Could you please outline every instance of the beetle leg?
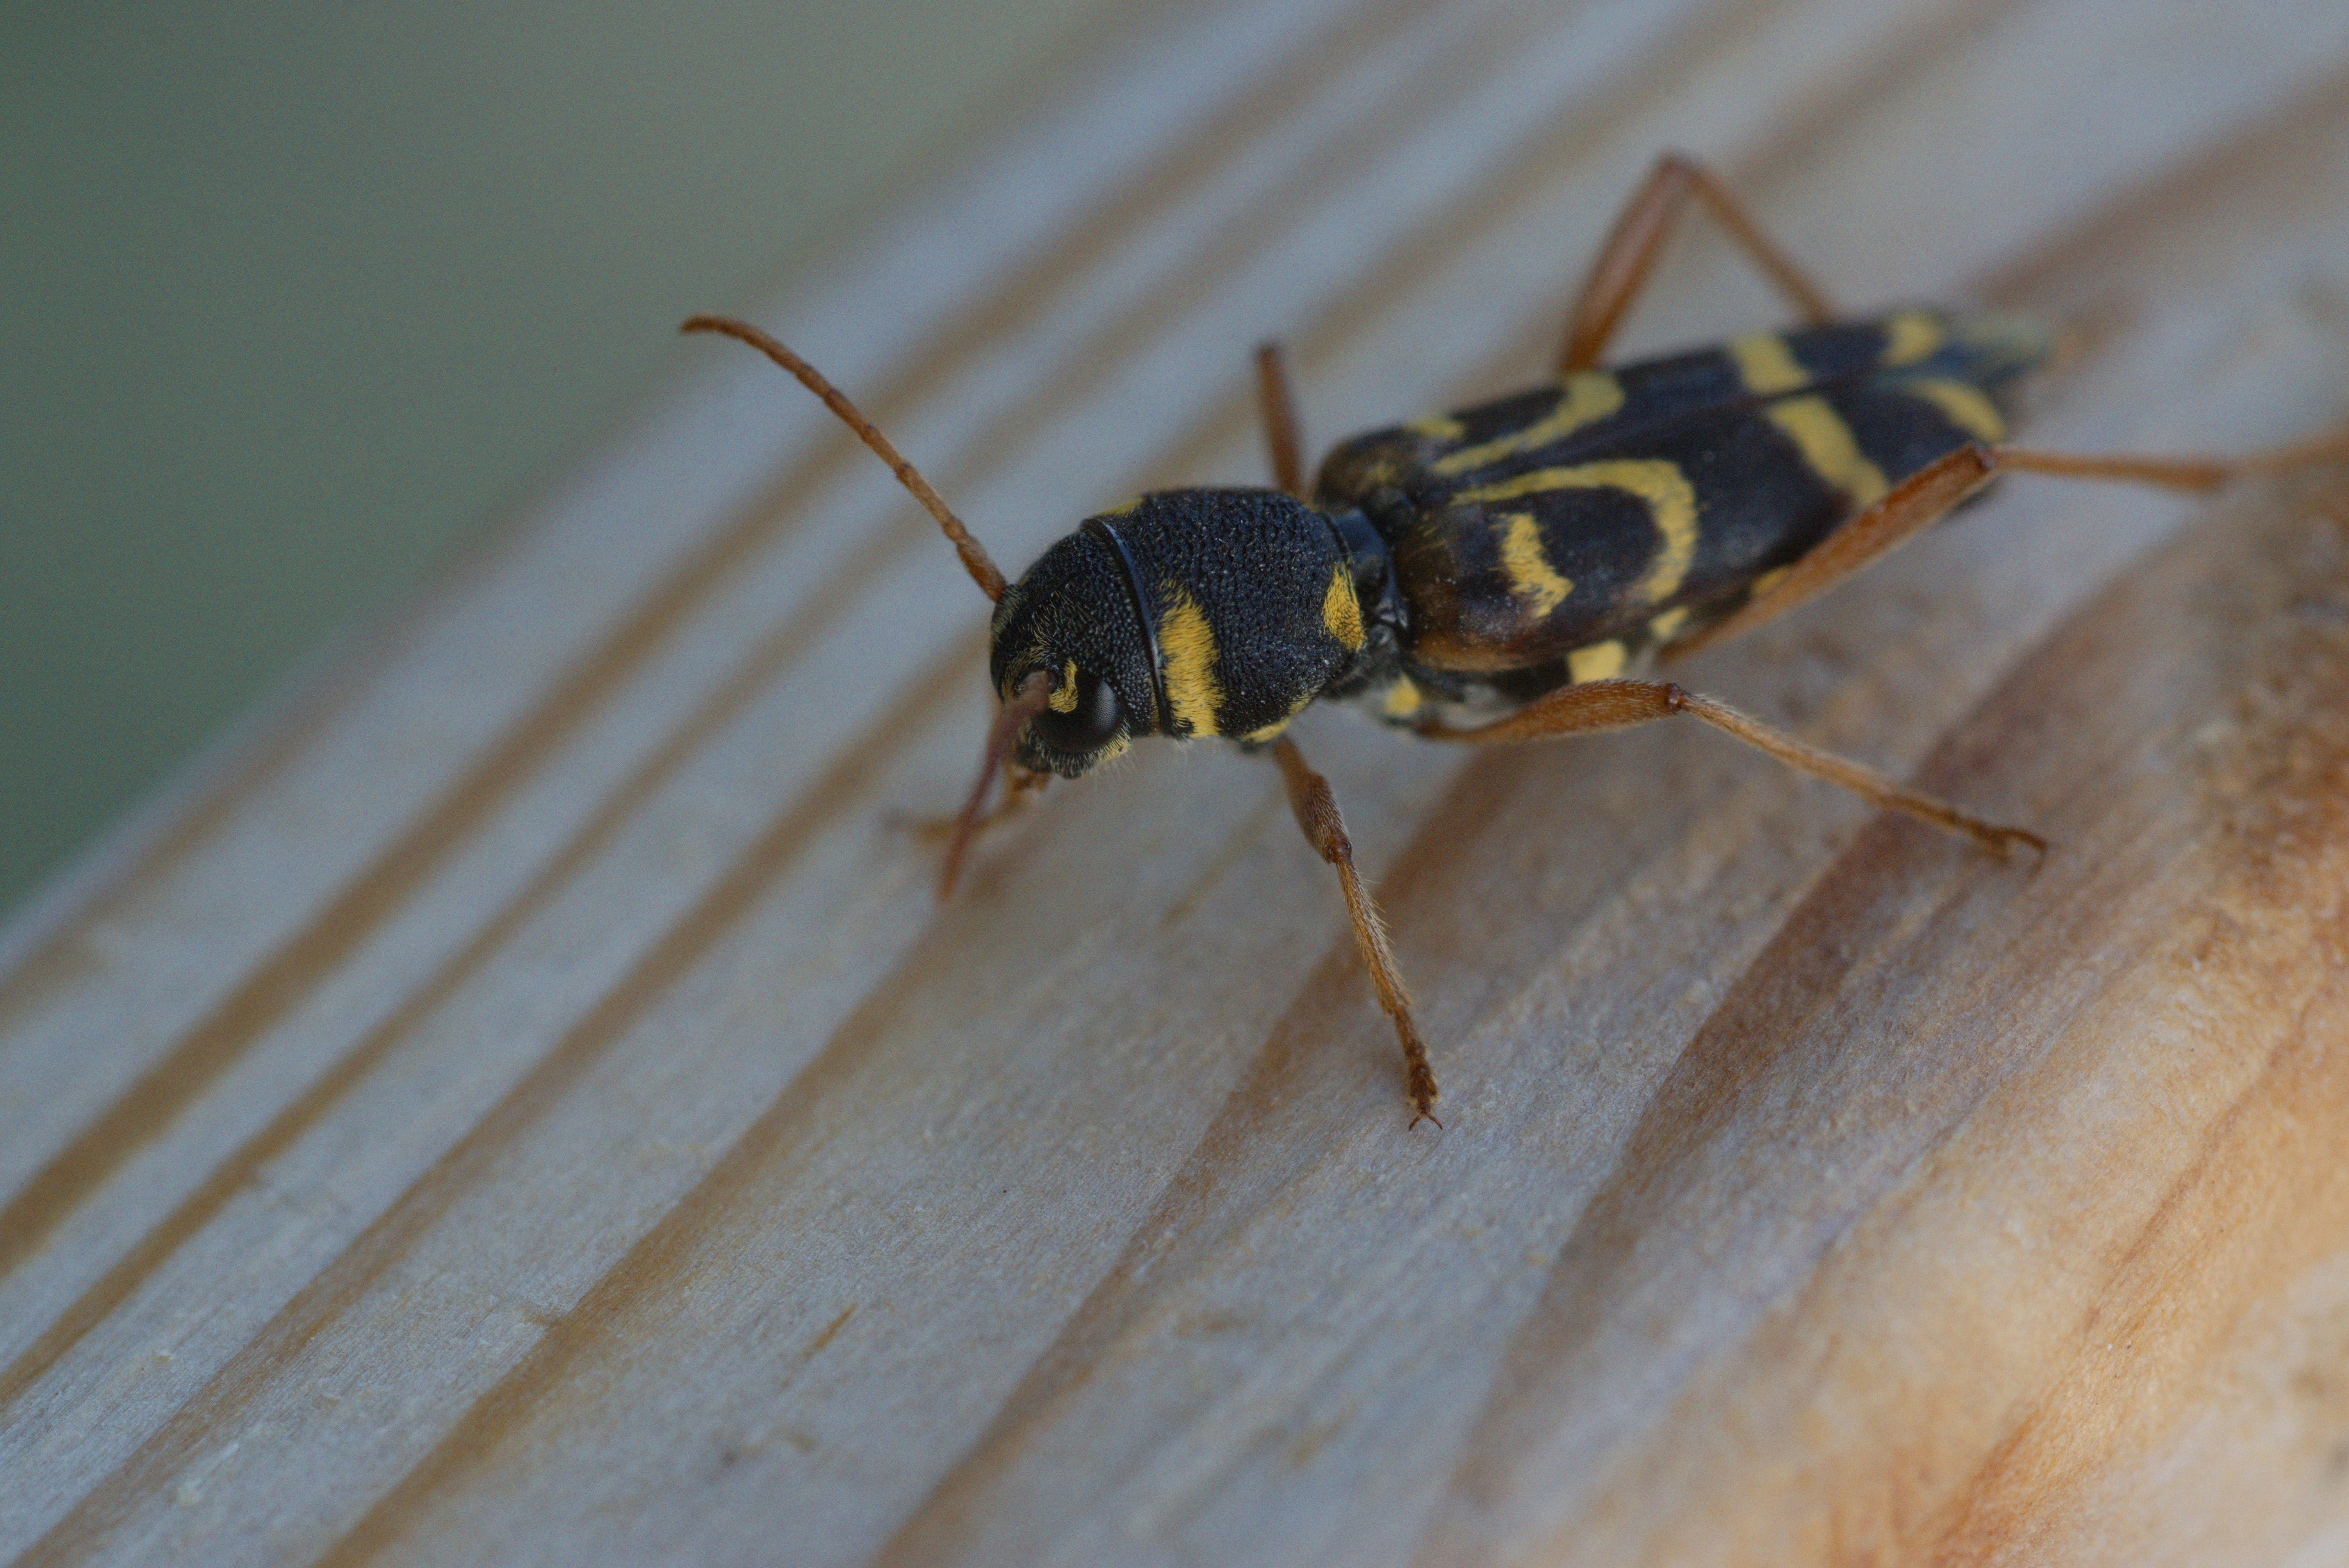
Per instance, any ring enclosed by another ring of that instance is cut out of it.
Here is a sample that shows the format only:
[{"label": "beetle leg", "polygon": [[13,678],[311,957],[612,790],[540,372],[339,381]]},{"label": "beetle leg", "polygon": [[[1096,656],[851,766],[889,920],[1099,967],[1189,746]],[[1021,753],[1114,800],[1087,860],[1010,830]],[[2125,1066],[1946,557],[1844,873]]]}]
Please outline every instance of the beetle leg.
[{"label": "beetle leg", "polygon": [[1605,680],[1568,686],[1546,694],[1511,715],[1465,729],[1432,722],[1420,727],[1419,733],[1430,738],[1475,743],[1543,739],[1620,728],[1682,715],[1692,716],[1806,773],[1849,789],[1872,802],[1971,838],[1996,852],[2022,843],[2044,855],[2045,841],[2023,830],[1989,823],[1934,797],[1909,789],[1868,767],[1813,747],[1709,696],[1691,693],[1675,684],[1634,680]]},{"label": "beetle leg", "polygon": [[1440,1092],[1411,1012],[1410,995],[1394,960],[1381,915],[1359,877],[1339,806],[1327,779],[1307,763],[1293,741],[1283,736],[1269,748],[1282,771],[1293,813],[1308,841],[1337,872],[1358,946],[1383,1008],[1396,1029],[1405,1061],[1407,1095],[1414,1108],[1413,1127],[1422,1119],[1438,1122],[1432,1109]]},{"label": "beetle leg", "polygon": [[[974,825],[974,840],[986,835],[997,826],[1023,810],[1051,779],[1053,775],[1031,773],[1011,762],[1004,769],[1005,794],[983,811]],[[890,826],[905,830],[923,842],[945,843],[951,839],[960,827],[960,815],[919,815],[899,812],[887,819]]]},{"label": "beetle leg", "polygon": [[2236,459],[2068,455],[2017,447],[1969,444],[1927,465],[1843,524],[1793,563],[1776,582],[1732,614],[1664,646],[1661,656],[1670,661],[1754,629],[1789,612],[1868,566],[1947,513],[2002,471],[2036,472],[2059,477],[2137,483],[2192,491],[2205,491],[2246,475],[2281,470],[2349,455],[2349,430]]},{"label": "beetle leg", "polygon": [[1009,766],[1019,735],[1033,717],[1046,708],[1052,679],[1049,671],[1041,669],[1029,672],[992,720],[981,765],[944,858],[936,896],[942,902],[950,897],[957,880],[962,858],[989,815],[983,810],[987,796],[999,774],[1007,782],[1007,793],[1021,770]]},{"label": "beetle leg", "polygon": [[2323,461],[2349,458],[2349,428],[2261,452],[2235,458],[2154,458],[2122,455],[2075,455],[2008,446],[1994,449],[1999,467],[2061,477],[2132,482],[2191,491],[2206,491],[2248,475],[2282,471]]},{"label": "beetle leg", "polygon": [[1301,426],[1286,365],[1285,350],[1277,339],[1260,344],[1256,352],[1258,396],[1269,460],[1277,488],[1300,501],[1307,500]]},{"label": "beetle leg", "polygon": [[1764,232],[1724,184],[1702,166],[1682,153],[1667,153],[1660,158],[1643,183],[1625,205],[1601,245],[1575,302],[1557,365],[1562,375],[1597,365],[1612,334],[1656,266],[1666,241],[1692,198],[1700,200],[1737,244],[1808,323],[1821,325],[1837,315],[1824,294]]}]

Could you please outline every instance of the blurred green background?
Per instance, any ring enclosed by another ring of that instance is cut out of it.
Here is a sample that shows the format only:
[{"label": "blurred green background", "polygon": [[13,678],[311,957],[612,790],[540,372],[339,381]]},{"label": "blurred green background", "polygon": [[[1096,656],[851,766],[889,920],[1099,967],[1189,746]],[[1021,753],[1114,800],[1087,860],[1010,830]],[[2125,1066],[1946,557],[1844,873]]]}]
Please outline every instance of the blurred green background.
[{"label": "blurred green background", "polygon": [[683,315],[740,304],[1016,107],[1023,86],[1081,56],[1123,0],[833,0],[800,4],[419,3],[250,4],[181,11],[114,4],[0,5],[0,915],[328,635],[409,591],[430,564],[576,455],[661,374]]}]

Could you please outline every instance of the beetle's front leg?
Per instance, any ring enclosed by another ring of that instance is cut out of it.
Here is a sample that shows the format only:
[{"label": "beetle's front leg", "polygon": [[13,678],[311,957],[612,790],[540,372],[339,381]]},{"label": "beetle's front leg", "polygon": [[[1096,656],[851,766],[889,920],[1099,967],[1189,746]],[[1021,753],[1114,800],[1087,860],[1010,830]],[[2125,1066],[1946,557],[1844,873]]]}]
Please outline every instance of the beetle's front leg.
[{"label": "beetle's front leg", "polygon": [[1414,1108],[1413,1128],[1423,1117],[1441,1127],[1432,1109],[1440,1091],[1411,1012],[1410,995],[1394,961],[1382,921],[1354,865],[1351,848],[1335,797],[1326,779],[1307,764],[1293,741],[1284,737],[1271,744],[1270,750],[1282,771],[1293,813],[1309,843],[1337,871],[1357,943],[1382,1006],[1394,1025],[1405,1060],[1407,1095]]},{"label": "beetle's front leg", "polygon": [[1266,435],[1268,459],[1277,488],[1299,500],[1308,500],[1301,425],[1281,343],[1272,339],[1258,346],[1256,356],[1259,410]]},{"label": "beetle's front leg", "polygon": [[[1051,779],[1051,775],[1032,773],[1012,763],[1004,769],[1005,793],[978,817],[973,827],[974,841],[1024,809]],[[905,830],[926,844],[948,842],[960,825],[959,816],[898,812],[887,820],[890,826]]]}]

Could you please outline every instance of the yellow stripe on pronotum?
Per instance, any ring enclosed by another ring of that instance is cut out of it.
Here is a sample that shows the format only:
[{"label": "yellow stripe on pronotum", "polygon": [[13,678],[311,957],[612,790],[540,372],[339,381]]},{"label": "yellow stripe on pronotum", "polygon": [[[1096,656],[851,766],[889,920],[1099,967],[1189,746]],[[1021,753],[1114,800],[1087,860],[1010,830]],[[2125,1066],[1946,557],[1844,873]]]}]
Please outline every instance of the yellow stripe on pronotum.
[{"label": "yellow stripe on pronotum", "polygon": [[1169,705],[1176,720],[1191,737],[1214,737],[1220,733],[1216,717],[1224,696],[1215,670],[1219,650],[1213,631],[1198,603],[1177,583],[1168,582],[1161,586],[1168,603],[1158,623],[1157,636],[1164,663],[1163,678]]},{"label": "yellow stripe on pronotum", "polygon": [[1321,612],[1324,627],[1334,639],[1350,653],[1357,652],[1364,645],[1366,635],[1349,564],[1341,561],[1335,567],[1325,591]]}]

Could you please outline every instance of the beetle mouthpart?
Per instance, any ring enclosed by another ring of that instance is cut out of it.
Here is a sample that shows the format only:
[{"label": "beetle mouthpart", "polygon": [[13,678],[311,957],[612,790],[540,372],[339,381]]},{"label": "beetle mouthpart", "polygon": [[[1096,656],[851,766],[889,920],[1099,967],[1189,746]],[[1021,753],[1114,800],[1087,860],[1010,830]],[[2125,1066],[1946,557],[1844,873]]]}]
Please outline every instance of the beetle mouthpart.
[{"label": "beetle mouthpart", "polygon": [[942,871],[938,897],[941,902],[950,897],[957,880],[961,861],[982,820],[986,799],[996,778],[1004,771],[1005,762],[1023,727],[1048,705],[1054,680],[1050,671],[1038,669],[1024,676],[992,724],[978,776],[957,819]]}]

